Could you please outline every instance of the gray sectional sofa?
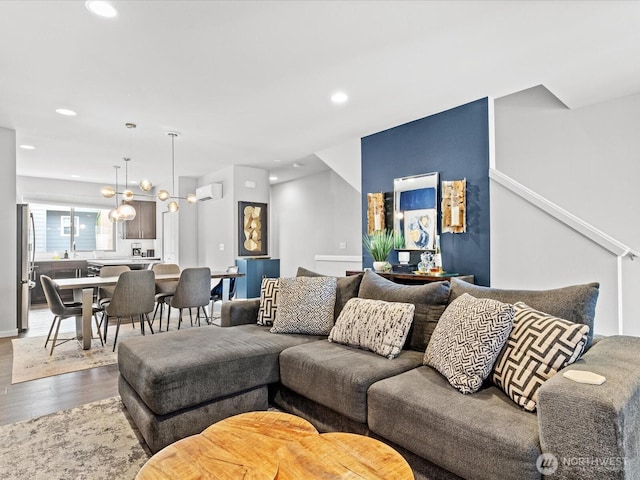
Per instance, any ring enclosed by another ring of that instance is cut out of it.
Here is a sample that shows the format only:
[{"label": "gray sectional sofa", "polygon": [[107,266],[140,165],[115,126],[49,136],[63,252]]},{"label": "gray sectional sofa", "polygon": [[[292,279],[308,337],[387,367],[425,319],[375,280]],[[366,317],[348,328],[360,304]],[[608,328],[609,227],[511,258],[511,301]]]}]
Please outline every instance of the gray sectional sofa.
[{"label": "gray sectional sofa", "polygon": [[[320,431],[345,431],[374,436],[396,448],[410,463],[418,479],[457,478],[480,479],[539,479],[544,471],[550,479],[603,478],[640,479],[640,338],[623,336],[589,339],[593,343],[571,369],[595,371],[608,379],[600,386],[578,384],[557,374],[539,389],[537,412],[527,412],[515,404],[502,390],[488,382],[478,393],[462,395],[439,372],[423,364],[424,350],[435,325],[448,304],[463,293],[510,302],[522,301],[535,308],[592,328],[599,285],[590,284],[545,291],[509,291],[479,287],[456,280],[416,286],[397,285],[369,271],[363,276],[339,278],[335,317],[351,296],[413,303],[415,307],[414,323],[403,350],[397,358],[390,360],[371,352],[331,342],[320,336],[269,333],[269,327],[256,325],[258,299],[224,303],[222,321],[225,328],[207,327],[126,339],[119,346],[120,392],[122,400],[152,451],[156,451],[181,438],[199,432],[216,421],[237,413],[268,408],[270,404],[311,421]],[[301,269],[298,275],[309,276],[313,273]]]}]

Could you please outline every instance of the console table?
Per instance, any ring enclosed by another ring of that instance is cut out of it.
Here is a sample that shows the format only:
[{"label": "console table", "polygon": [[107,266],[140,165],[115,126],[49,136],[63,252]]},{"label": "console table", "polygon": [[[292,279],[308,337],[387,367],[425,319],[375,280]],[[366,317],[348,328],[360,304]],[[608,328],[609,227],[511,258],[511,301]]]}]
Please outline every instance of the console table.
[{"label": "console table", "polygon": [[[422,284],[447,280],[453,277],[470,283],[474,283],[474,275],[467,275],[455,273],[446,273],[435,275],[393,272],[374,272],[398,284]],[[356,271],[350,270],[345,272],[347,276],[363,273],[362,271]]]}]

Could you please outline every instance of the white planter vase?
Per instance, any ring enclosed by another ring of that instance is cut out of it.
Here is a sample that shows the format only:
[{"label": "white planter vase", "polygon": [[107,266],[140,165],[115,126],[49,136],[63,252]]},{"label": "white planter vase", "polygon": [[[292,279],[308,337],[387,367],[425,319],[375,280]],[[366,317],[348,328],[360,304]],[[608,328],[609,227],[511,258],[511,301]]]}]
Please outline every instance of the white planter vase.
[{"label": "white planter vase", "polygon": [[387,270],[388,270],[388,262],[386,261],[374,261],[373,263],[373,267],[374,271],[379,272],[383,272]]}]

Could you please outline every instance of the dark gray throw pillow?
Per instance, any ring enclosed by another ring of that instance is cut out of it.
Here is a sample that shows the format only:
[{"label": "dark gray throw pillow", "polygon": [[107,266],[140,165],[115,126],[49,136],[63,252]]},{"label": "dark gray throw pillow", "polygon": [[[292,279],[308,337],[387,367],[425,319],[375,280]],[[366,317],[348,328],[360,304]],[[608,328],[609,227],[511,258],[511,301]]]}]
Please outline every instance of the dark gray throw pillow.
[{"label": "dark gray throw pillow", "polygon": [[369,299],[383,300],[389,302],[411,303],[415,306],[414,319],[412,327],[407,340],[409,349],[420,351],[425,351],[436,325],[447,305],[449,297],[449,283],[445,281],[419,285],[403,285],[392,282],[371,271],[365,271],[357,297]]},{"label": "dark gray throw pillow", "polygon": [[[361,281],[364,276],[361,274],[343,277],[337,277],[336,298],[334,313],[334,322],[338,318],[347,302],[352,298],[357,297]],[[325,275],[305,269],[304,267],[298,267],[296,277],[324,277]]]},{"label": "dark gray throw pillow", "polygon": [[499,289],[474,285],[452,277],[451,284],[450,303],[465,293],[469,294],[476,298],[488,298],[511,304],[522,302],[535,309],[553,316],[589,326],[587,348],[592,344],[595,310],[599,292],[599,283],[592,283],[547,290],[515,290]]}]

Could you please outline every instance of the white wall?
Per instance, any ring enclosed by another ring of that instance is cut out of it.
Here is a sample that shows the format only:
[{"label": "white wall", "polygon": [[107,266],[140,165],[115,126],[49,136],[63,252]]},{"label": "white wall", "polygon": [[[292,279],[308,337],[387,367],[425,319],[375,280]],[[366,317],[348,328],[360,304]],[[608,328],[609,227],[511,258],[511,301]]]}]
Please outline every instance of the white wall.
[{"label": "white wall", "polygon": [[[185,200],[179,200],[179,208],[177,216],[179,264],[182,269],[192,267],[204,266],[199,263],[198,253],[198,204],[190,204]],[[188,194],[193,193],[194,195],[197,187],[197,182],[195,178],[187,177],[178,177],[178,196],[184,197]]]},{"label": "white wall", "polygon": [[[332,170],[273,186],[271,190],[272,220],[272,229],[276,239],[273,252],[281,259],[281,276],[294,276],[299,265],[314,271],[319,265],[315,259],[316,255],[362,256],[361,241],[361,200],[359,192]],[[353,268],[353,263],[348,263],[346,268]],[[335,273],[327,271],[322,273],[330,274]],[[340,248],[342,243],[346,248]]]},{"label": "white wall", "polygon": [[[222,183],[222,199],[198,202],[198,260],[201,265],[208,266],[214,270],[223,270],[229,266],[234,265],[238,254],[238,201],[246,201],[264,203],[269,203],[269,188],[268,171],[256,168],[243,166],[231,166],[224,169],[210,173],[198,179],[198,187],[212,183]],[[269,235],[269,255],[276,259],[271,246],[272,235]],[[269,207],[268,220],[270,221],[273,214],[272,206]]]},{"label": "white wall", "polygon": [[17,335],[17,262],[16,258],[17,246],[17,234],[16,201],[16,187],[15,183],[16,169],[16,135],[14,130],[0,127],[0,201],[11,210],[10,221],[6,222],[0,234],[0,251],[5,253],[6,261],[0,272],[0,302],[3,306],[4,315],[0,315],[0,337]]},{"label": "white wall", "polygon": [[362,179],[361,164],[361,138],[356,138],[342,144],[317,152],[316,155],[338,174],[357,191],[361,192]]},{"label": "white wall", "polygon": [[[640,175],[638,121],[640,114],[640,94],[570,111],[544,87],[537,87],[495,100],[495,156],[497,169],[573,214],[636,250],[640,250],[640,222],[635,221],[639,212],[636,187]],[[493,181],[491,188],[491,286],[501,287],[544,288],[594,281],[601,283],[595,326],[596,333],[613,334],[618,332],[618,301],[616,257],[515,196]],[[625,259],[623,263],[623,317],[625,334],[640,335],[640,306],[634,297],[640,288],[640,258],[633,261]]]}]

